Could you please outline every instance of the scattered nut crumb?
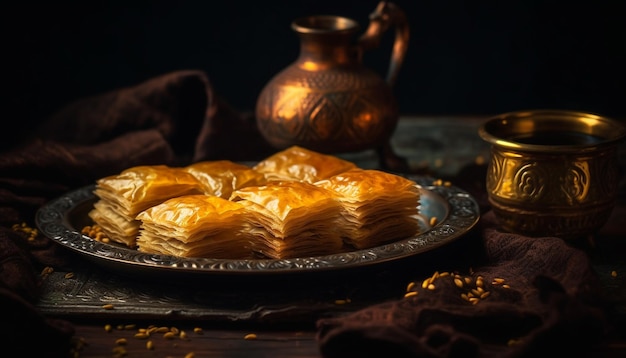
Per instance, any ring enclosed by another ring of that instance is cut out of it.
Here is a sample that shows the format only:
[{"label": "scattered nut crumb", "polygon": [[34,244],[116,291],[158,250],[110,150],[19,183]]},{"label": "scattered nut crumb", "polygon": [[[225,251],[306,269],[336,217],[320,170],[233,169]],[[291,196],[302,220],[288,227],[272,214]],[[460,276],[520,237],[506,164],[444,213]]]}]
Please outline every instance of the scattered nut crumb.
[{"label": "scattered nut crumb", "polygon": [[434,217],[434,216],[429,219],[429,225],[432,227],[436,225],[438,220],[437,221],[437,217]]}]

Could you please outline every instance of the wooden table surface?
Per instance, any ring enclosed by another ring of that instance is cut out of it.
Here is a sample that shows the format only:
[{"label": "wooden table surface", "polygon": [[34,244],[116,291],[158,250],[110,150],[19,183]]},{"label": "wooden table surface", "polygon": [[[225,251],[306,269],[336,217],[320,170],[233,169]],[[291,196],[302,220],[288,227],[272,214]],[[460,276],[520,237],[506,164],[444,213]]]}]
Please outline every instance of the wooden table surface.
[{"label": "wooden table surface", "polygon": [[[204,329],[199,333],[194,332],[196,325],[187,324],[175,325],[169,322],[154,322],[150,324],[169,324],[169,328],[175,327],[186,332],[188,337],[165,338],[162,333],[151,334],[148,339],[134,338],[138,328],[144,327],[139,323],[135,328],[119,329],[115,328],[110,332],[106,331],[103,324],[83,324],[77,326],[77,336],[85,340],[78,353],[80,357],[108,357],[124,355],[128,357],[239,357],[243,358],[252,357],[277,357],[320,358],[314,330],[294,330],[242,329],[238,328],[228,329]],[[148,349],[148,342],[154,345]],[[125,345],[119,342],[125,340]],[[255,334],[255,338],[248,337]]]},{"label": "wooden table surface", "polygon": [[[112,315],[80,315],[67,311],[50,314],[70,321],[76,327],[76,357],[233,357],[277,357],[320,358],[313,316],[298,320],[298,312],[292,312],[296,318],[279,323],[266,322],[261,318],[235,321],[208,319],[176,319],[176,315],[152,315],[127,317]],[[412,167],[436,176],[453,177],[464,165],[483,164],[488,156],[489,147],[478,138],[477,129],[484,117],[403,117],[391,142],[397,153],[406,158]],[[626,328],[611,337],[594,351],[598,357],[626,357]],[[373,151],[345,155],[363,167],[377,167],[377,158]],[[390,290],[373,296],[367,303],[400,297],[403,281],[389,283]],[[624,279],[610,281],[616,297],[626,298],[626,284]],[[44,311],[53,312],[50,301],[59,298],[58,286],[50,285],[46,294],[48,301]],[[616,266],[602,266],[604,262],[595,262],[605,273],[605,279],[608,280],[609,270]],[[277,283],[287,288],[293,283],[287,279]],[[625,207],[618,207],[616,215],[626,215]],[[357,301],[348,311],[360,308]],[[151,333],[148,338],[140,335],[147,330]],[[622,307],[626,307],[626,301],[621,301]],[[390,270],[403,270],[391,266]],[[612,235],[610,226],[607,232]],[[381,291],[386,288],[375,287]],[[330,305],[339,303],[329,301]],[[341,298],[339,291],[336,298]]]}]

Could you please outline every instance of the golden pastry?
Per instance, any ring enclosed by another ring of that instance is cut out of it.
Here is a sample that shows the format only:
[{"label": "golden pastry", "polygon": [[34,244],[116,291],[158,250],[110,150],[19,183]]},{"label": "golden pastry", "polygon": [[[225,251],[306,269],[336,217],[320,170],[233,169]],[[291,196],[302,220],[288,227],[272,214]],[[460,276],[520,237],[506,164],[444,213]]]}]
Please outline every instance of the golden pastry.
[{"label": "golden pastry", "polygon": [[254,221],[257,227],[255,234],[261,239],[253,242],[252,250],[270,258],[278,259],[328,254],[340,252],[343,245],[340,233],[337,229],[335,222],[340,216],[341,207],[334,194],[325,189],[306,182],[291,181],[279,182],[270,182],[263,186],[242,188],[233,192],[230,200],[240,203],[250,212],[254,214]]},{"label": "golden pastry", "polygon": [[98,180],[94,192],[98,199],[89,214],[92,219],[111,240],[143,252],[189,257],[229,258],[233,259],[261,257],[277,259],[335,254],[350,248],[364,249],[414,235],[419,231],[418,210],[420,191],[414,182],[401,176],[377,170],[357,168],[354,163],[332,156],[294,146],[269,157],[252,167],[226,160],[197,162],[184,167],[177,168],[161,165],[132,167],[118,174]]},{"label": "golden pastry", "polygon": [[138,214],[137,218],[141,223],[141,228],[137,241],[138,250],[143,252],[167,254],[184,257],[200,257],[240,259],[252,257],[251,243],[253,232],[250,227],[252,215],[239,203],[211,195],[189,195],[169,199]]},{"label": "golden pastry", "polygon": [[139,229],[139,223],[135,218],[138,213],[170,198],[185,195],[202,193],[202,187],[198,180],[192,175],[179,168],[174,168],[163,165],[138,166],[127,169],[119,174],[99,179],[96,183],[94,193],[99,199],[94,205],[93,209],[88,214],[96,224],[100,225],[103,231],[111,240],[134,248],[136,244],[136,239]]},{"label": "golden pastry", "polygon": [[264,175],[250,167],[243,164],[237,163],[227,160],[219,160],[217,161],[204,161],[191,164],[183,169],[193,175],[203,186],[205,194],[218,196],[227,199],[229,198],[233,190],[254,185],[263,185],[266,181]]},{"label": "golden pastry", "polygon": [[313,183],[319,180],[325,179],[350,169],[356,168],[355,164],[349,161],[330,155],[323,154],[297,146],[293,146],[284,150],[274,154],[266,158],[253,167],[256,170],[265,174],[268,180],[280,181],[281,180],[292,180],[303,181]]},{"label": "golden pastry", "polygon": [[342,206],[342,219],[338,226],[342,232],[342,236],[347,244],[358,249],[368,248],[416,234],[419,230],[418,211],[420,192],[415,182],[401,176],[373,169],[353,169],[316,183],[316,185],[334,192]]}]

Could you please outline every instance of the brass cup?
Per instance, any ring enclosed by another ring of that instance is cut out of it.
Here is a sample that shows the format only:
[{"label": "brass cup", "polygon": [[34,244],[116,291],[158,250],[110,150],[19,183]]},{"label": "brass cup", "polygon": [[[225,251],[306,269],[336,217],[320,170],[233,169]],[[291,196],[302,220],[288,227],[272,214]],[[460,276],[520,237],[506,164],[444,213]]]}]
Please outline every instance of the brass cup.
[{"label": "brass cup", "polygon": [[618,158],[618,144],[626,135],[626,127],[620,122],[593,114],[567,111],[546,110],[505,113],[488,119],[479,129],[480,138],[491,144],[491,152],[486,179],[486,186],[489,202],[503,230],[534,237],[553,236],[569,240],[593,234],[605,224],[615,205],[620,177]]}]

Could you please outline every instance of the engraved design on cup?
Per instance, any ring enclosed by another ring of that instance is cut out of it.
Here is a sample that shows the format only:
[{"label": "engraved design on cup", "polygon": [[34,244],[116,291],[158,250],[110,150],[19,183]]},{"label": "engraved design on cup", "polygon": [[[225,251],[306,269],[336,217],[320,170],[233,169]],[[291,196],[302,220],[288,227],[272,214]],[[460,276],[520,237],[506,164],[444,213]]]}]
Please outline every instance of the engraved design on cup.
[{"label": "engraved design on cup", "polygon": [[560,189],[569,204],[572,205],[585,201],[589,193],[590,179],[589,163],[585,161],[577,161],[579,162],[574,162],[566,169]]},{"label": "engraved design on cup", "polygon": [[486,179],[486,189],[490,192],[494,193],[498,193],[502,191],[501,187],[504,185],[503,172],[504,162],[505,158],[496,151],[492,151],[488,168]]},{"label": "engraved design on cup", "polygon": [[514,183],[515,193],[517,198],[527,202],[536,202],[542,199],[544,190],[546,185],[545,180],[547,178],[544,170],[535,163],[523,163],[517,170],[514,175]]}]

